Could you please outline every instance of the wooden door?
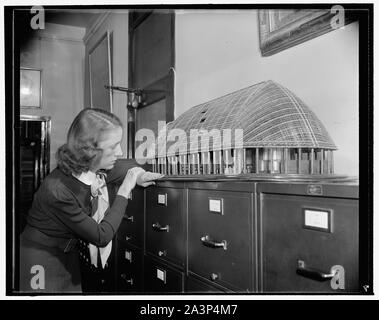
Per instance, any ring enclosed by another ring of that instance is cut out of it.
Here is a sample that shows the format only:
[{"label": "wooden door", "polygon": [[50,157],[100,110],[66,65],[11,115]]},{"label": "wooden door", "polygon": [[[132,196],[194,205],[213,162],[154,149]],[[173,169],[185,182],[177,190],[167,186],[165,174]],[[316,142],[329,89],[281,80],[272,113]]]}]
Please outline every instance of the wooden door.
[{"label": "wooden door", "polygon": [[128,146],[128,158],[134,157],[135,146],[134,141],[135,132],[142,128],[151,129],[157,138],[158,128],[158,121],[164,121],[169,122],[174,119],[174,104],[173,93],[175,59],[174,30],[174,12],[170,10],[161,10],[145,11],[137,10],[130,12],[129,18],[129,54],[130,58],[129,71],[129,87],[142,89],[142,101],[137,108],[135,118],[130,121],[129,127],[134,127],[134,133],[129,131]]}]

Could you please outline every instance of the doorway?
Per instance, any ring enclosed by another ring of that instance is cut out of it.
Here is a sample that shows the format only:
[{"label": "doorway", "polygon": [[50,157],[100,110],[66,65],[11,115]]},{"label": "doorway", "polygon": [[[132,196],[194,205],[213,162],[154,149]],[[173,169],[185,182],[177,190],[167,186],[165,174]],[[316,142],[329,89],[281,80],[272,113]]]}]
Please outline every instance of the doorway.
[{"label": "doorway", "polygon": [[138,145],[135,141],[135,133],[140,129],[149,129],[153,131],[156,138],[158,131],[158,121],[165,121],[166,123],[174,120],[174,98],[175,64],[175,14],[173,10],[134,10],[129,13],[129,87],[143,89],[142,101],[138,106],[133,115],[129,115],[128,126],[128,158],[134,158],[134,153]]},{"label": "doorway", "polygon": [[20,118],[20,195],[19,199],[20,209],[20,228],[19,232],[21,233],[25,227],[27,214],[32,204],[34,194],[50,170],[50,144],[51,122],[51,117],[23,115]]}]

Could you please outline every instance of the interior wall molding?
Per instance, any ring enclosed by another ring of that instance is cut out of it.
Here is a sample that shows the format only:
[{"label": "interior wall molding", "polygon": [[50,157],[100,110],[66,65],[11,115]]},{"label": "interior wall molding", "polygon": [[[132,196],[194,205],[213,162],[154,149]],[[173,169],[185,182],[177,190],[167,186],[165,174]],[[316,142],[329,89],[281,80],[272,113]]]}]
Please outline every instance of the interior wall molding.
[{"label": "interior wall molding", "polygon": [[37,31],[32,37],[34,39],[44,39],[54,41],[68,41],[80,43],[83,43],[83,38],[86,32],[85,28],[69,26],[58,24],[50,23],[46,23],[45,28]]},{"label": "interior wall molding", "polygon": [[63,41],[72,42],[72,44],[84,45],[83,44],[83,40],[69,37],[65,37],[50,35],[45,34],[45,35],[38,36],[34,36],[31,38],[35,40],[48,41],[53,41],[51,42],[58,41]]},{"label": "interior wall molding", "polygon": [[83,40],[86,45],[89,40],[96,32],[104,22],[111,12],[109,11],[107,11],[100,15],[88,30],[85,35],[83,39]]}]

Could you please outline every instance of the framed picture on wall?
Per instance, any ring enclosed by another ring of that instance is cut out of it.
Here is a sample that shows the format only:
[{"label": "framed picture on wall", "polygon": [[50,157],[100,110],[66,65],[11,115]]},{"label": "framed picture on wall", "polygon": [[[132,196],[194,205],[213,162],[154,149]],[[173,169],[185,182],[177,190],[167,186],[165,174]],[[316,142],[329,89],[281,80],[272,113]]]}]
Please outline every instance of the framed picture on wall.
[{"label": "framed picture on wall", "polygon": [[42,104],[42,85],[41,70],[39,69],[24,68],[20,68],[20,108],[41,108]]},{"label": "framed picture on wall", "polygon": [[260,41],[260,48],[262,56],[269,56],[314,38],[331,31],[341,28],[354,21],[352,12],[347,10],[338,10],[340,6],[336,6],[329,9],[284,9],[258,10],[259,31]]}]

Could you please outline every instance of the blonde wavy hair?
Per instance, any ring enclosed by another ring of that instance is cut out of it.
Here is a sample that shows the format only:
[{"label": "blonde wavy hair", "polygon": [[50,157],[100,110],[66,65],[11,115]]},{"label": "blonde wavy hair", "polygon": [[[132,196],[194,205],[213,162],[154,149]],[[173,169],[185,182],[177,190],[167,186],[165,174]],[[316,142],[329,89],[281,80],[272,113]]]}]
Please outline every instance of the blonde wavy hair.
[{"label": "blonde wavy hair", "polygon": [[65,173],[68,174],[86,172],[96,166],[96,165],[101,158],[103,151],[98,145],[101,135],[106,131],[123,127],[122,123],[118,117],[111,113],[101,109],[87,108],[89,109],[84,109],[76,116],[69,129],[67,136],[67,142],[58,149],[56,155],[58,167]]}]

